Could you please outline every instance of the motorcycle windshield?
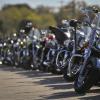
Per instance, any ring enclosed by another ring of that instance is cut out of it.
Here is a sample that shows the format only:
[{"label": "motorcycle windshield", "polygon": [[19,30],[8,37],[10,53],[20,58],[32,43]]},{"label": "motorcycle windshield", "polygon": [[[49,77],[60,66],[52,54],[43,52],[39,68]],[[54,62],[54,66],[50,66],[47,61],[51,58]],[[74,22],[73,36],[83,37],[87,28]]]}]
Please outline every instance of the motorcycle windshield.
[{"label": "motorcycle windshield", "polygon": [[89,41],[92,31],[91,27],[87,26],[83,26],[82,25],[81,30],[84,34],[85,41]]}]

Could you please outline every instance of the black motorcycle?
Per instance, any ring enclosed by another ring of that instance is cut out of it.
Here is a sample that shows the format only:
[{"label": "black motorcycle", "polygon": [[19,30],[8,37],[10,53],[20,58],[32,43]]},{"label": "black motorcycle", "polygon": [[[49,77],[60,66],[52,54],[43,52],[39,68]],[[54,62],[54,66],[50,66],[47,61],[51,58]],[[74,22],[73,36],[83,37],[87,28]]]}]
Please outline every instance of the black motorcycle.
[{"label": "black motorcycle", "polygon": [[[99,34],[100,29],[98,29],[98,23],[93,24],[95,25],[91,24],[88,23],[91,28],[91,34],[90,34],[88,42],[85,43],[84,49],[83,60],[80,66],[80,70],[78,76],[77,76],[75,81],[74,84],[74,88],[77,93],[84,93],[88,91],[92,86],[97,84],[100,80],[100,32]],[[91,9],[92,14],[93,13],[96,13],[97,20],[100,24],[100,17],[97,16],[100,16],[100,13],[97,13],[97,9],[96,11],[93,9]]]}]

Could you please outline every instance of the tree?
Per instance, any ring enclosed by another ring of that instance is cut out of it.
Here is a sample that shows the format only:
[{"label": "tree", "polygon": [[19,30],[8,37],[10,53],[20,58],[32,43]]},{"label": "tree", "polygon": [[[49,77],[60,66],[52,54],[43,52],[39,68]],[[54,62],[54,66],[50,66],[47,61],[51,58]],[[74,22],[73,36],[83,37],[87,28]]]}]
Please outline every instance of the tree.
[{"label": "tree", "polygon": [[[34,26],[36,26],[40,28],[44,28],[50,25],[56,25],[56,22],[54,16],[51,12],[42,10],[46,13],[41,13],[40,15],[39,11],[39,7],[38,9],[31,9],[29,6],[25,5],[12,5],[14,6],[10,5],[12,6],[8,5],[10,6],[6,6],[1,10],[0,15],[0,20],[2,20],[4,30],[0,30],[4,33],[7,34],[13,34],[11,33],[16,32],[16,29],[19,29],[19,23],[23,20],[31,20],[33,22]],[[45,9],[44,7],[43,9]],[[49,8],[48,9],[49,11]]]}]

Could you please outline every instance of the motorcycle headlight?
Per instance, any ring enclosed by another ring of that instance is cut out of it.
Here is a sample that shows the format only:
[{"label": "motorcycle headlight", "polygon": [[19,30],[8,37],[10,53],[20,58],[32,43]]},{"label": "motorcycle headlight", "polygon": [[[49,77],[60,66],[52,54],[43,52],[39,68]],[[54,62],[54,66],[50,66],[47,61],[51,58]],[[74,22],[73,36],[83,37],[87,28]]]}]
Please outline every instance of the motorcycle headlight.
[{"label": "motorcycle headlight", "polygon": [[4,46],[6,46],[6,43],[4,43]]},{"label": "motorcycle headlight", "polygon": [[22,40],[21,43],[22,46],[24,44]]},{"label": "motorcycle headlight", "polygon": [[19,42],[22,40],[18,39],[18,43]]},{"label": "motorcycle headlight", "polygon": [[17,36],[15,32],[13,35],[15,38]]},{"label": "motorcycle headlight", "polygon": [[33,39],[35,39],[36,41],[37,38],[34,34]]},{"label": "motorcycle headlight", "polygon": [[19,43],[19,42],[17,42],[16,44],[18,47]]},{"label": "motorcycle headlight", "polygon": [[2,63],[2,61],[0,61],[0,66]]},{"label": "motorcycle headlight", "polygon": [[23,42],[26,42],[26,39],[23,39]]},{"label": "motorcycle headlight", "polygon": [[37,46],[35,47],[39,49],[41,47],[39,45],[35,45]]},{"label": "motorcycle headlight", "polygon": [[11,41],[12,45],[14,42],[12,39]]}]

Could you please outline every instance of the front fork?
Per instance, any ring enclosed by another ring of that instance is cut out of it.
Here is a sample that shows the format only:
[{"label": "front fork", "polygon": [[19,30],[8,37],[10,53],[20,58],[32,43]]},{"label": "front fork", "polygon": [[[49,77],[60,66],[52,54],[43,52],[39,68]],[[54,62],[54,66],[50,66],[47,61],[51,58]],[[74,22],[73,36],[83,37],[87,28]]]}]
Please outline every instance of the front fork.
[{"label": "front fork", "polygon": [[85,69],[87,63],[89,58],[90,58],[91,52],[90,48],[86,48],[88,49],[85,49],[84,56],[84,61],[82,67],[81,65],[80,74],[83,75],[84,75]]}]

